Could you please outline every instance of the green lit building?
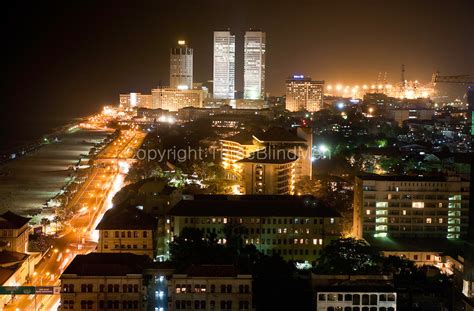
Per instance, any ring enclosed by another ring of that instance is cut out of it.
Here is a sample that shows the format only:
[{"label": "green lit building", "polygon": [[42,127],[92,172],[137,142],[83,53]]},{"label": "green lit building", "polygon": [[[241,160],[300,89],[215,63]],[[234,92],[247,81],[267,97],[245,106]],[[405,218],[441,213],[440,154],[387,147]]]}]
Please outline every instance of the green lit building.
[{"label": "green lit building", "polygon": [[396,176],[365,175],[356,177],[354,192],[354,211],[353,234],[360,238],[369,236],[376,237],[437,238],[459,239],[467,235],[469,224],[469,190],[470,184],[468,180],[453,176],[446,177],[442,176],[433,177],[419,176]]}]

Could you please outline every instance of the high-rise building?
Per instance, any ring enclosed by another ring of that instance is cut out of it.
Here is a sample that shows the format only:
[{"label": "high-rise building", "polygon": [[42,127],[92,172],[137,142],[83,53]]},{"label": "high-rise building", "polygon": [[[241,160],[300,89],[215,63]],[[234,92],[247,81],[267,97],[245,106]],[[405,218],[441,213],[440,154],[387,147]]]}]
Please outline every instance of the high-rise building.
[{"label": "high-rise building", "polygon": [[440,238],[457,239],[467,235],[469,222],[469,181],[456,176],[440,177],[364,175],[356,177],[354,191],[354,214],[353,231],[354,235],[360,238],[365,236],[382,237],[429,238]]},{"label": "high-rise building", "polygon": [[266,39],[265,32],[259,31],[248,31],[245,33],[244,52],[244,99],[263,99],[265,95],[265,51],[266,47],[265,45]]},{"label": "high-rise building", "polygon": [[180,40],[177,47],[171,48],[170,55],[170,87],[178,89],[193,89],[193,49],[187,47],[186,42],[182,40]]},{"label": "high-rise building", "polygon": [[235,35],[233,35],[228,31],[214,31],[214,52],[213,75],[213,93],[215,98],[224,99],[234,99],[235,85]]},{"label": "high-rise building", "polygon": [[312,112],[322,110],[323,102],[324,81],[313,81],[310,77],[306,77],[302,75],[294,75],[294,76],[286,80],[286,109],[290,111],[295,111],[306,110]]}]

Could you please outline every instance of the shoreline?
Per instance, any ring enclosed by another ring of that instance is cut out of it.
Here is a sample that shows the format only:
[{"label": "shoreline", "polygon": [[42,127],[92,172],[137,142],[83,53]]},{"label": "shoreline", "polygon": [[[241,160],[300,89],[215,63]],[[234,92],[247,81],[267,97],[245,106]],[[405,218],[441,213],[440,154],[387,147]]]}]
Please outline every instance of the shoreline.
[{"label": "shoreline", "polygon": [[[0,152],[0,168],[5,164],[11,161],[16,160],[33,152],[39,149],[45,145],[50,143],[54,143],[58,141],[58,136],[66,134],[69,131],[79,128],[79,124],[91,116],[85,116],[87,117],[75,118],[76,121],[60,126],[53,127],[48,133],[41,136],[36,139],[30,140],[17,147],[4,151]],[[4,173],[0,171],[0,175]]]}]

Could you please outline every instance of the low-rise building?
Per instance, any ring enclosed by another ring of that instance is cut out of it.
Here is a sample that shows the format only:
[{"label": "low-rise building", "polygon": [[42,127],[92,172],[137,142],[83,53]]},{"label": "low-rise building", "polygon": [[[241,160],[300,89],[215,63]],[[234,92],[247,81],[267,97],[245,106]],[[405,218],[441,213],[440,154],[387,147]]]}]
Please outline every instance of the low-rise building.
[{"label": "low-rise building", "polygon": [[155,258],[156,251],[155,251],[157,232],[157,219],[137,208],[132,206],[116,206],[105,213],[102,219],[95,229],[99,231],[99,238],[97,251],[103,253],[131,253],[139,255],[147,255],[152,258]]},{"label": "low-rise building", "polygon": [[174,236],[179,236],[184,227],[197,228],[206,234],[215,233],[219,242],[225,244],[226,238],[225,230],[241,237],[243,244],[253,244],[260,251],[267,255],[278,254],[286,260],[290,260],[313,263],[322,248],[341,235],[341,214],[329,208],[322,202],[310,196],[228,195],[196,195],[186,200],[182,200],[170,210],[168,217],[170,235],[167,239],[171,241]]},{"label": "low-rise building", "polygon": [[393,281],[391,276],[385,275],[320,275],[312,274],[312,280],[313,290],[317,311],[397,311],[397,294],[393,286]]},{"label": "low-rise building", "polygon": [[200,89],[190,89],[160,88],[150,90],[152,91],[152,108],[156,109],[159,108],[166,110],[173,111],[177,111],[185,107],[202,107],[204,100],[207,96],[207,91]]},{"label": "low-rise building", "polygon": [[27,252],[28,238],[30,230],[31,229],[29,225],[30,218],[23,217],[16,214],[10,211],[8,211],[0,215],[0,249],[23,253]]},{"label": "low-rise building", "polygon": [[148,256],[141,256],[128,253],[117,254],[105,253],[93,253],[86,255],[77,255],[60,277],[61,285],[61,310],[68,310],[146,310],[146,288],[144,285],[143,272],[150,260]]},{"label": "low-rise building", "polygon": [[168,311],[185,309],[190,310],[253,310],[252,295],[252,278],[251,274],[240,274],[235,267],[231,265],[193,265],[181,274],[174,274],[168,284]]},{"label": "low-rise building", "polygon": [[371,174],[356,177],[354,192],[354,216],[353,231],[354,235],[360,238],[364,236],[385,237],[429,237],[457,239],[467,235],[469,222],[469,181],[454,176],[448,177],[441,176],[437,177],[409,176],[384,176]]},{"label": "low-rise building", "polygon": [[[34,263],[31,259],[31,256],[27,254],[12,251],[2,250],[0,253],[0,286],[19,286],[26,283],[30,278],[34,271]],[[0,305],[2,307],[12,299],[12,295],[0,295]]]}]

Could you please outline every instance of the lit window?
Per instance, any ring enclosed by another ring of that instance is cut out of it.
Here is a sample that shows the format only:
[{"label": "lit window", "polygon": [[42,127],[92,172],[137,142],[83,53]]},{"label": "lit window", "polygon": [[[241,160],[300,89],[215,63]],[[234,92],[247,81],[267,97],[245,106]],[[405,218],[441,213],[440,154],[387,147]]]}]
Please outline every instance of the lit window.
[{"label": "lit window", "polygon": [[431,224],[432,222],[432,218],[426,218],[426,222],[427,224]]},{"label": "lit window", "polygon": [[317,245],[317,239],[313,239],[313,245]]},{"label": "lit window", "polygon": [[334,222],[334,218],[330,218],[330,223],[333,224]]},{"label": "lit window", "polygon": [[370,210],[366,210],[366,214],[369,215],[370,215],[371,211]]},{"label": "lit window", "polygon": [[412,208],[424,208],[424,202],[418,202],[414,201],[413,203],[412,201]]},{"label": "lit window", "polygon": [[404,215],[406,215],[406,210],[403,210],[402,213]]},{"label": "lit window", "polygon": [[443,218],[439,218],[438,221],[441,225],[443,222]]}]

